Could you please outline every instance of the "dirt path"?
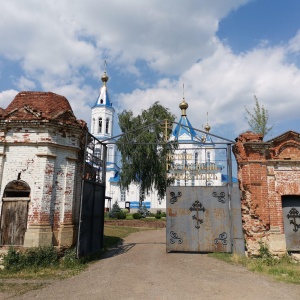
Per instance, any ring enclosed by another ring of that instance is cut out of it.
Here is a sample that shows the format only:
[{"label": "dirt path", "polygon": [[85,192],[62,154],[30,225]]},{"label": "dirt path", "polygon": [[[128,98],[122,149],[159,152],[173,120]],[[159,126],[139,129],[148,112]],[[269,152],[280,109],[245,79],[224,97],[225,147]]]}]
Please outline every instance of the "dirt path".
[{"label": "dirt path", "polygon": [[77,276],[61,281],[57,281],[43,289],[30,292],[16,299],[106,299],[157,299],[188,300],[211,299],[216,300],[220,299],[267,300],[300,299],[300,286],[275,282],[267,277],[252,273],[240,266],[234,266],[218,260],[211,258],[204,254],[166,253],[165,236],[165,229],[144,231],[130,235],[125,240],[124,245],[109,252],[106,257],[93,265]]}]

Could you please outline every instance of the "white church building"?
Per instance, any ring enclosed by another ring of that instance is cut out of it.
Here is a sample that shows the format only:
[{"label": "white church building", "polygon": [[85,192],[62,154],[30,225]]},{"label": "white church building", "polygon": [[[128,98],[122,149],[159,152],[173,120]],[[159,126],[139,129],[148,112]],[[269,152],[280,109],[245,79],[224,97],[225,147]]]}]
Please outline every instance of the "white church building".
[{"label": "white church building", "polygon": [[[221,173],[224,166],[224,161],[218,159],[216,153],[215,145],[209,132],[211,128],[207,123],[203,132],[197,133],[189,121],[186,113],[188,105],[184,98],[179,105],[181,112],[180,120],[176,125],[173,131],[171,139],[178,141],[178,148],[172,158],[173,163],[170,167],[168,176],[174,177],[174,185],[179,186],[220,186],[227,183],[227,177]],[[132,183],[127,191],[119,186],[119,174],[121,166],[118,165],[117,158],[117,147],[115,143],[113,129],[115,113],[107,88],[108,77],[105,71],[101,78],[103,83],[98,97],[92,109],[91,116],[91,133],[98,139],[107,143],[107,162],[106,185],[106,198],[105,208],[109,211],[116,200],[121,208],[130,208],[131,213],[139,208],[139,186]],[[145,195],[143,204],[154,214],[157,210],[165,211],[166,207],[166,199],[159,199],[155,190]]]}]

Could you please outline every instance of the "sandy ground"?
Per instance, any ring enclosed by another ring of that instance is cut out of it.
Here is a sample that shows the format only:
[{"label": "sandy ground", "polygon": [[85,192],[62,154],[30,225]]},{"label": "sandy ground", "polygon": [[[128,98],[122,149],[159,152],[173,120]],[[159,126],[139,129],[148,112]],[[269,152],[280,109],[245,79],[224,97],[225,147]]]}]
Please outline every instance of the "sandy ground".
[{"label": "sandy ground", "polygon": [[278,283],[267,277],[247,271],[244,267],[232,265],[209,257],[205,254],[175,253],[166,253],[165,234],[165,229],[137,232],[126,238],[123,245],[110,251],[105,258],[91,265],[88,269],[77,276],[56,282],[40,290],[31,291],[15,299],[143,299],[181,299],[215,299],[272,300],[295,299],[300,300],[300,286],[290,284]]}]

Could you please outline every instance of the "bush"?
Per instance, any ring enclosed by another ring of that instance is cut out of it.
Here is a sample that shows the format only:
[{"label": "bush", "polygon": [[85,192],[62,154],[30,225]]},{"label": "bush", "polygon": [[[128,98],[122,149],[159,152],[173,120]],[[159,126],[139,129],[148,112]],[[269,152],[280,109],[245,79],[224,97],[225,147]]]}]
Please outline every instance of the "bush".
[{"label": "bush", "polygon": [[125,211],[122,211],[115,213],[115,218],[120,219],[126,219],[127,214],[126,213]]},{"label": "bush", "polygon": [[120,212],[122,212],[122,211],[117,201],[113,204],[111,211],[109,213],[109,217],[112,218],[116,218],[116,214]]},{"label": "bush", "polygon": [[161,216],[164,217],[166,217],[166,213],[164,212],[162,212]]},{"label": "bush", "polygon": [[37,268],[53,266],[58,264],[58,254],[56,250],[52,245],[48,247],[36,247],[27,249],[23,252],[19,251],[12,247],[9,248],[8,253],[4,255],[3,262],[5,269],[15,271],[21,270],[27,268]]},{"label": "bush", "polygon": [[135,213],[132,215],[133,219],[141,219],[142,217],[143,216],[139,213]]},{"label": "bush", "polygon": [[155,218],[157,219],[161,219],[161,214],[155,214]]},{"label": "bush", "polygon": [[150,216],[150,210],[149,212],[144,204],[143,206],[139,207],[138,211],[136,211],[142,215],[142,218],[144,218],[148,216]]},{"label": "bush", "polygon": [[73,267],[79,264],[81,262],[77,259],[76,258],[76,252],[75,248],[71,249],[68,249],[64,251],[63,256],[61,259],[61,266],[65,268],[68,268]]}]

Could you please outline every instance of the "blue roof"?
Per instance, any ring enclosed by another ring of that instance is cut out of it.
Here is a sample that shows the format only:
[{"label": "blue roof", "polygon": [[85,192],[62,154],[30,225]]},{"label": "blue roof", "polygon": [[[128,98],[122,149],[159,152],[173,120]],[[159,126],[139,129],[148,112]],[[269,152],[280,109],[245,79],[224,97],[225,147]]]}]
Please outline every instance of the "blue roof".
[{"label": "blue roof", "polygon": [[[222,178],[222,182],[228,182],[228,175],[222,174],[221,173],[222,177],[221,180]],[[238,179],[234,177],[232,177],[232,183],[238,183]]]},{"label": "blue roof", "polygon": [[180,140],[180,137],[185,134],[189,136],[191,140],[193,140],[198,137],[196,133],[188,119],[187,116],[181,116],[180,120],[175,129],[173,132],[173,134],[177,140]]},{"label": "blue roof", "polygon": [[98,96],[94,106],[92,107],[102,107],[100,106],[112,107],[112,103],[111,103],[109,95],[107,91],[107,89],[105,85],[103,85],[100,90],[100,94]]},{"label": "blue roof", "polygon": [[113,178],[112,176],[109,180],[109,182],[119,182],[120,181],[120,177],[119,172],[116,172]]}]

